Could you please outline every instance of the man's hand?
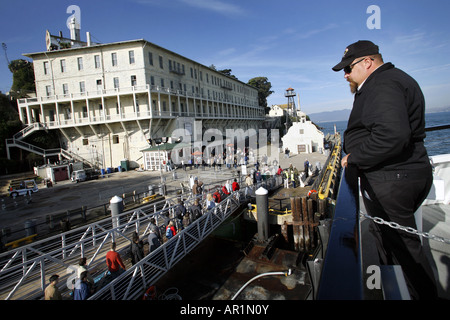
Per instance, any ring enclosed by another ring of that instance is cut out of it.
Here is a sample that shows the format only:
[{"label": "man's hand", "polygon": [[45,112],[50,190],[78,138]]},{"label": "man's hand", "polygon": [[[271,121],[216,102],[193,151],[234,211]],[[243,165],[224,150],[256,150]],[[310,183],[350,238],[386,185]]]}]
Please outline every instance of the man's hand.
[{"label": "man's hand", "polygon": [[349,154],[348,154],[342,158],[341,161],[341,166],[345,168],[346,166],[347,168],[348,162],[348,157],[351,155]]}]

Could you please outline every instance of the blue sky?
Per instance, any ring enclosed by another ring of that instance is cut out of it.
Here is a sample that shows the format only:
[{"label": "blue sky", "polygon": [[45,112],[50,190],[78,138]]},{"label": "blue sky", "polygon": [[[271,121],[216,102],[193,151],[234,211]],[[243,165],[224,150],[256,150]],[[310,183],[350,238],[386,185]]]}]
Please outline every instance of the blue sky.
[{"label": "blue sky", "polygon": [[[45,51],[45,30],[56,36],[60,30],[66,37],[70,35],[65,23],[70,14],[65,12],[69,5],[78,5],[81,10],[81,39],[85,40],[87,30],[91,33],[94,41],[104,43],[138,39],[142,38],[208,66],[213,64],[219,69],[229,68],[236,77],[245,82],[254,77],[265,76],[272,84],[273,93],[268,99],[268,105],[286,103],[285,90],[291,86],[299,94],[301,109],[307,113],[346,109],[351,109],[353,99],[342,72],[335,73],[330,69],[340,60],[347,45],[358,40],[370,40],[378,44],[385,61],[391,62],[411,75],[419,82],[425,95],[428,110],[450,105],[450,1],[439,0],[415,1],[393,0],[389,1],[281,0],[276,1],[260,0],[170,0],[48,1],[0,0],[0,43],[6,43],[9,60],[24,58],[21,54]],[[12,84],[12,75],[7,68],[5,56],[2,49],[0,61],[0,91],[8,92]],[[369,29],[366,24],[374,12],[367,13],[367,9],[371,4],[380,7],[380,29]]]}]

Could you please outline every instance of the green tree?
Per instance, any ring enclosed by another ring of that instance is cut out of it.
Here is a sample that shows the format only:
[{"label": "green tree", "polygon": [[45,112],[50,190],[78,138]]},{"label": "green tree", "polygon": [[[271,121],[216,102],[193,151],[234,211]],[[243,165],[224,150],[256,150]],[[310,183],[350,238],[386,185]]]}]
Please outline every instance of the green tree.
[{"label": "green tree", "polygon": [[10,61],[9,68],[13,75],[13,83],[10,92],[11,96],[16,99],[26,97],[27,93],[31,92],[35,92],[35,80],[33,67],[33,63],[26,60],[20,59]]},{"label": "green tree", "polygon": [[258,102],[260,107],[264,107],[265,111],[265,114],[268,114],[270,109],[267,105],[267,97],[275,91],[270,90],[272,87],[271,82],[269,82],[267,77],[256,77],[249,80],[248,84],[258,89]]}]

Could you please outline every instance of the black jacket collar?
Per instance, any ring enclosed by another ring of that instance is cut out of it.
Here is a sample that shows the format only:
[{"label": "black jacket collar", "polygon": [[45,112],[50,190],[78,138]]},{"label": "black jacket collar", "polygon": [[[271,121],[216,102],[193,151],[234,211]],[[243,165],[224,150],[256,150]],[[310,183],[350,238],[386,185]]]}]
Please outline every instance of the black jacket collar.
[{"label": "black jacket collar", "polygon": [[361,89],[356,92],[356,95],[359,95],[366,86],[367,88],[367,83],[375,77],[376,77],[376,75],[384,71],[391,69],[395,67],[392,63],[388,62],[386,63],[385,63],[378,68],[371,74],[369,76],[365,81],[364,84]]}]

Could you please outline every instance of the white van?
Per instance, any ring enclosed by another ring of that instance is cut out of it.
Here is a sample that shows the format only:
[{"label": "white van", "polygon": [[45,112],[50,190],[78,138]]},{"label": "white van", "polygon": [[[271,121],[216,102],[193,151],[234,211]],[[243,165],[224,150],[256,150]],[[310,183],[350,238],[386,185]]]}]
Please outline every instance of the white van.
[{"label": "white van", "polygon": [[9,189],[9,193],[11,197],[16,197],[20,195],[30,195],[38,191],[38,187],[35,181],[36,180],[24,180],[18,185],[11,185]]},{"label": "white van", "polygon": [[71,177],[72,182],[76,182],[77,183],[81,181],[86,181],[86,174],[85,170],[75,170],[77,171],[73,171]]}]

